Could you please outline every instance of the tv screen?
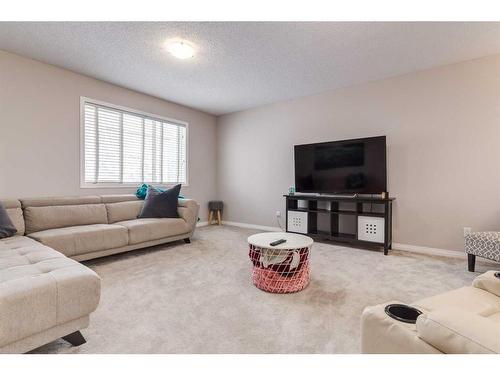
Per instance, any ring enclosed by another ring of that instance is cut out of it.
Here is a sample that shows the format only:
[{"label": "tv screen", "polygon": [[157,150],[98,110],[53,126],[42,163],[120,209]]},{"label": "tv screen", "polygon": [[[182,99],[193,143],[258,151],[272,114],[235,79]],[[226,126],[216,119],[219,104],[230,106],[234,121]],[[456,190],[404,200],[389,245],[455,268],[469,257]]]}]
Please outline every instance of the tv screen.
[{"label": "tv screen", "polygon": [[297,192],[310,193],[353,193],[376,194],[387,191],[386,174],[386,136],[348,140],[302,145],[296,145],[294,150],[295,166],[295,186]]}]

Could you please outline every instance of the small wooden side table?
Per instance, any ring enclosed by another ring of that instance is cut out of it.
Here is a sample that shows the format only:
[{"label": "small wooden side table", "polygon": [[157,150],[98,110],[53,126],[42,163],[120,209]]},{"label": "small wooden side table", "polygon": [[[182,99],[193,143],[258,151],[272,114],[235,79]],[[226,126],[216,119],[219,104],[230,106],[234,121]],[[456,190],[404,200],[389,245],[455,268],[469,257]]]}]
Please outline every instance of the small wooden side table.
[{"label": "small wooden side table", "polygon": [[221,201],[209,201],[208,208],[209,206],[209,214],[208,223],[210,226],[215,218],[217,225],[221,225],[221,215],[223,208],[223,202]]}]

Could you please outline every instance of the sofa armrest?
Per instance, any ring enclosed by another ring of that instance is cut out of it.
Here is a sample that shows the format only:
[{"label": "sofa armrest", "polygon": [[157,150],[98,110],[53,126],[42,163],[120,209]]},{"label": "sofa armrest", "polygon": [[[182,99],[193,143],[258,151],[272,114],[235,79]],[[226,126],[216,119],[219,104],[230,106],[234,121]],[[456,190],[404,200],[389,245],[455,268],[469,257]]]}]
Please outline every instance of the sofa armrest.
[{"label": "sofa armrest", "polygon": [[178,213],[181,218],[184,219],[191,229],[192,231],[196,225],[198,217],[199,205],[195,200],[189,199],[178,199]]},{"label": "sofa armrest", "polygon": [[500,324],[492,320],[479,315],[456,309],[445,308],[433,311],[429,313],[420,315],[417,320],[417,333],[420,338],[441,351],[445,353],[454,354],[487,354],[500,353]]},{"label": "sofa armrest", "polygon": [[496,271],[489,271],[475,278],[473,282],[473,287],[481,289],[496,295],[496,296],[500,297],[500,279],[495,276]]}]

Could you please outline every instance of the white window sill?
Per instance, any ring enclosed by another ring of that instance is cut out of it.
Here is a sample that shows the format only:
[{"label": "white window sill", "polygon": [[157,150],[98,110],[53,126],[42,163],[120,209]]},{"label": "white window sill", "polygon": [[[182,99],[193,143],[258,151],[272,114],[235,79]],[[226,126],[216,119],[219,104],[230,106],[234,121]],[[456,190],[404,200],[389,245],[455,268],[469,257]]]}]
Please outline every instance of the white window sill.
[{"label": "white window sill", "polygon": [[[124,189],[135,188],[139,188],[142,184],[138,183],[140,184],[81,184],[80,187],[82,189],[94,189],[109,188]],[[167,184],[163,184],[147,183],[155,187],[166,188],[170,188],[178,184],[178,183]],[[190,185],[182,183],[182,187],[187,187]]]}]

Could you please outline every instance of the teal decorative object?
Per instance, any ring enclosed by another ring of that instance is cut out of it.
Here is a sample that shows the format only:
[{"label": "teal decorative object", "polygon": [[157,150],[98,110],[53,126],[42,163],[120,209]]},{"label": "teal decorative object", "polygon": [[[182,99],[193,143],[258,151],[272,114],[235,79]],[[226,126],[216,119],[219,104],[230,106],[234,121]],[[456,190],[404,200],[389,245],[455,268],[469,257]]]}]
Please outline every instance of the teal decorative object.
[{"label": "teal decorative object", "polygon": [[[153,187],[152,185],[146,184],[141,184],[143,185],[139,186],[135,194],[138,199],[144,200],[146,196],[147,191],[150,186],[159,192],[164,192],[166,189],[161,188],[157,187]],[[179,195],[179,198],[183,199],[186,198],[182,195]]]},{"label": "teal decorative object", "polygon": [[294,195],[295,193],[295,186],[294,188],[293,186],[289,188],[289,193],[290,195]]}]

